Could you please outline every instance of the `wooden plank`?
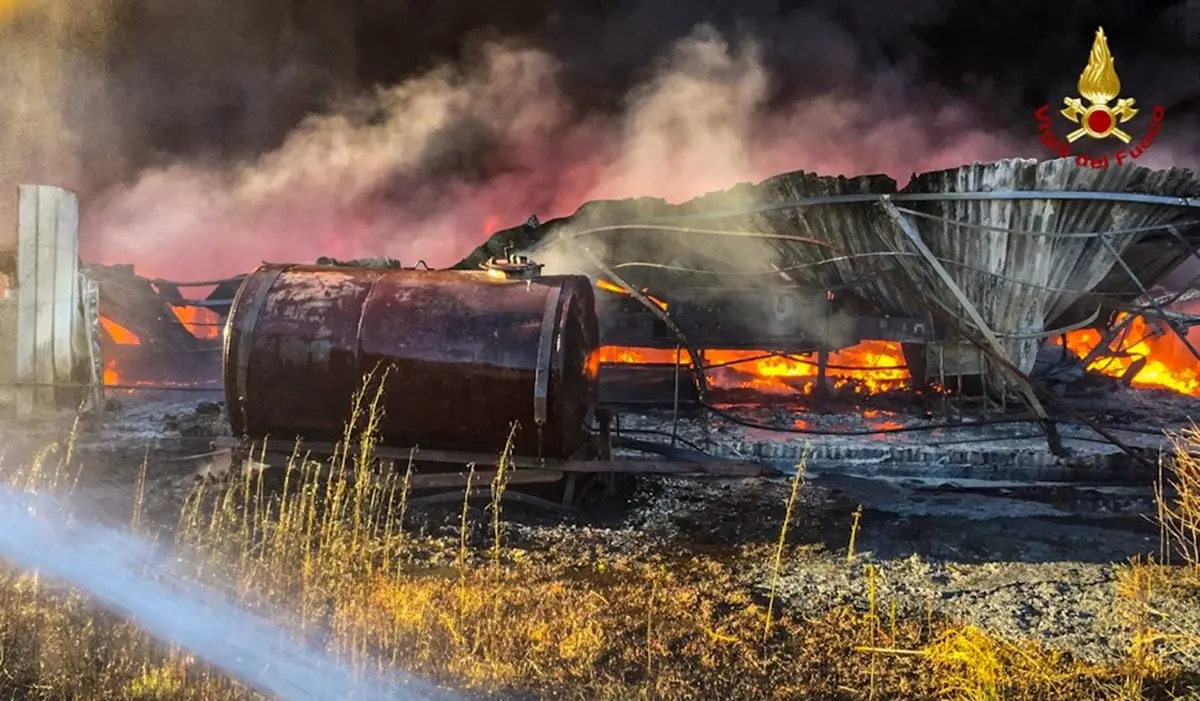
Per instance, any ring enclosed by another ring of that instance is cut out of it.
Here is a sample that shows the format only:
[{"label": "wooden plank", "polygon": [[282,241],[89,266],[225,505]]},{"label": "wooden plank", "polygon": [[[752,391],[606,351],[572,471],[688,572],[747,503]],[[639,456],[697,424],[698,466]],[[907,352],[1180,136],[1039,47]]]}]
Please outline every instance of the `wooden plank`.
[{"label": "wooden plank", "polygon": [[588,473],[664,474],[691,475],[742,476],[760,476],[769,474],[761,465],[728,461],[714,458],[710,461],[692,462],[660,459],[642,460],[633,459],[619,460],[571,460],[561,464],[557,467],[565,472]]},{"label": "wooden plank", "polygon": [[[36,288],[38,257],[37,250],[38,193],[36,186],[20,186],[18,202],[18,240],[17,283],[18,322],[16,346],[16,378],[18,383],[31,383],[35,381],[36,335]],[[34,387],[19,387],[16,393],[16,408],[18,416],[27,417],[32,414],[34,402]]]},{"label": "wooden plank", "polygon": [[[473,486],[488,485],[495,479],[496,471],[492,470],[477,471],[472,475],[467,472],[430,473],[414,474],[410,482],[410,488],[415,490],[430,489],[443,489],[465,487],[469,475]],[[557,470],[521,469],[506,470],[505,482],[510,485],[552,483],[562,480],[564,472]]]},{"label": "wooden plank", "polygon": [[[612,406],[657,406],[670,408],[674,404],[676,385],[676,369],[672,366],[603,364],[599,367],[597,398],[598,404]],[[680,404],[690,409],[697,405],[697,395],[691,371],[680,367],[678,390]]]},{"label": "wooden plank", "polygon": [[[760,476],[768,473],[761,465],[712,458],[702,463],[667,460],[544,460],[514,455],[509,462],[515,468],[532,468],[581,473],[681,474],[735,476]],[[407,461],[412,454],[415,461],[465,464],[474,463],[478,466],[491,466],[498,462],[499,454],[465,453],[404,448],[378,447],[374,451],[378,458]],[[290,455],[296,447],[295,441],[274,440],[246,442],[230,437],[218,437],[213,443],[214,447],[241,448],[248,445],[251,457],[265,448],[267,452]],[[318,455],[332,455],[336,446],[331,443],[303,442],[298,452],[302,457],[306,452]]]},{"label": "wooden plank", "polygon": [[[414,473],[410,482],[410,490],[461,488],[467,486],[467,480],[470,473],[466,469],[439,473]],[[527,469],[508,469],[506,473],[506,484],[536,484],[557,482],[563,478],[564,472],[557,470]],[[251,462],[275,468],[287,468],[292,464],[291,453],[254,451],[246,458]],[[496,476],[496,470],[477,470],[470,478],[473,485],[488,485]],[[401,472],[406,468],[402,465],[394,463],[394,470]]]},{"label": "wooden plank", "polygon": [[[465,497],[470,499],[491,498],[491,489],[487,487],[471,488],[469,493],[462,491],[453,491],[430,495],[410,498],[407,502],[409,507],[421,507],[449,503],[461,503]],[[555,512],[565,514],[573,513],[574,509],[541,498],[515,491],[505,491],[502,498],[503,503],[514,502],[529,505]]]},{"label": "wooden plank", "polygon": [[[52,352],[51,360],[53,371],[51,382],[74,382],[79,351],[87,351],[76,335],[84,332],[78,274],[78,202],[75,194],[65,190],[50,187],[44,189],[48,197],[52,197],[57,211],[54,235],[55,245],[53,252],[55,256],[53,283],[54,287],[53,305]],[[53,406],[58,407],[66,398],[69,405],[77,407],[81,391],[67,388],[51,391]]]},{"label": "wooden plank", "polygon": [[[381,446],[373,449],[375,456],[382,459],[407,461],[411,457],[417,461],[465,464],[473,463],[480,465],[495,465],[499,459],[499,453],[476,453],[430,450],[415,448],[396,448]],[[233,437],[219,437],[213,440],[214,447],[242,448],[247,447],[252,455],[264,449],[269,452],[291,455],[295,450],[300,457],[307,453],[324,456],[333,455],[338,449],[337,444],[326,442],[302,441],[298,450],[295,441],[276,439],[244,441]],[[515,467],[521,467],[558,469],[563,460],[541,460],[530,458],[513,457],[510,463]],[[355,455],[358,451],[357,446],[350,446],[349,455]]]}]

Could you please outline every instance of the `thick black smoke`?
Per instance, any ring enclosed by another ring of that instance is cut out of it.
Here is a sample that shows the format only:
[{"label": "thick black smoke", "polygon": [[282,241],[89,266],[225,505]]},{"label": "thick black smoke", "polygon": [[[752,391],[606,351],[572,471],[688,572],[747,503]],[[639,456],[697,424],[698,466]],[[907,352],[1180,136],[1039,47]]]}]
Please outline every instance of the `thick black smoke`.
[{"label": "thick black smoke", "polygon": [[[135,261],[145,273],[191,277],[239,272],[262,260],[379,254],[450,263],[487,232],[527,217],[566,214],[587,198],[646,194],[678,199],[789,169],[855,173],[883,171],[901,179],[913,171],[1014,155],[1050,156],[1037,140],[1034,109],[1074,94],[1096,27],[1104,25],[1124,89],[1143,109],[1131,131],[1140,133],[1154,103],[1167,108],[1162,137],[1142,162],[1195,166],[1200,64],[1200,3],[1188,2],[983,3],[960,0],[767,2],[763,0],[521,0],[507,3],[272,0],[0,0],[0,187],[33,180],[76,188],[85,202],[84,255],[112,262]],[[0,226],[10,227],[11,209],[0,199]]]}]

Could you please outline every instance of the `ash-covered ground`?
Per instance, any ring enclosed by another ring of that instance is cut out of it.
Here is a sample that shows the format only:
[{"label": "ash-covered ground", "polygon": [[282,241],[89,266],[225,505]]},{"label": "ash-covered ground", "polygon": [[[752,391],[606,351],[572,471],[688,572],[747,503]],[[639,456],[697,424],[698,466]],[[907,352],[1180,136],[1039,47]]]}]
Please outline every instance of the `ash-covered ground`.
[{"label": "ash-covered ground", "polygon": [[[917,432],[855,437],[781,435],[696,417],[673,424],[671,412],[622,416],[620,426],[668,434],[638,434],[639,439],[670,441],[670,432],[724,455],[763,456],[765,442],[783,446],[771,462],[784,472],[804,450],[825,456],[806,472],[793,514],[777,589],[784,606],[813,615],[844,605],[867,607],[867,565],[876,569],[879,601],[905,616],[943,615],[1004,636],[1033,638],[1091,661],[1114,661],[1129,648],[1132,629],[1117,612],[1120,569],[1133,557],[1158,554],[1160,537],[1155,523],[1154,475],[1133,472],[1121,477],[1113,464],[1099,473],[1115,476],[1107,482],[1081,466],[1043,458],[1032,471],[1023,460],[954,464],[953,441],[981,431],[1029,432],[1028,425],[943,429],[937,441]],[[771,477],[740,479],[647,478],[620,480],[616,494],[592,491],[576,514],[562,516],[512,504],[504,509],[504,539],[511,548],[536,551],[584,571],[601,571],[607,558],[647,558],[667,563],[714,557],[734,569],[749,592],[764,597],[771,579],[770,562],[779,538],[791,486],[787,474]],[[218,396],[182,395],[152,401],[126,397],[106,417],[78,424],[74,448],[82,465],[76,497],[114,519],[127,518],[140,491],[144,496],[143,514],[169,533],[184,498],[199,478],[223,463],[210,447],[213,437],[229,434]],[[67,426],[61,423],[24,428],[4,461],[8,465],[30,458],[37,449],[61,439]],[[459,505],[420,510],[411,523],[428,535],[457,537]],[[1200,605],[1165,598],[1154,603],[1164,617],[1200,629]],[[815,415],[783,417],[777,407],[773,418],[824,426],[856,422],[868,426],[879,418]],[[912,460],[890,461],[887,455],[858,460],[874,444],[907,454]],[[987,453],[1014,452],[1000,435],[984,435]],[[1031,456],[1045,453],[1045,440],[1012,437]],[[899,425],[925,420],[890,416],[886,419]],[[1088,479],[1078,484],[1067,479],[1071,470]],[[1036,480],[1053,466],[1055,481]],[[847,553],[857,517],[853,559]],[[929,461],[924,476],[915,469],[920,459]],[[1147,426],[1146,437],[1152,424],[1127,421],[1127,428]],[[1162,400],[1148,399],[1164,417]],[[822,441],[843,451],[819,450]]]}]

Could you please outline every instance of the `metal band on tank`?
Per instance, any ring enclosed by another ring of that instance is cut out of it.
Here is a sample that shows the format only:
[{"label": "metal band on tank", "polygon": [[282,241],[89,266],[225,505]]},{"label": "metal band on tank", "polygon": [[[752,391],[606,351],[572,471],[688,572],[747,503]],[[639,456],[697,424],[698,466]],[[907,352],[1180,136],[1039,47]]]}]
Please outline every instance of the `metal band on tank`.
[{"label": "metal band on tank", "polygon": [[[362,368],[362,348],[363,328],[372,299],[378,288],[379,282],[391,271],[379,271],[378,275],[371,280],[366,292],[362,299],[358,314],[358,319],[355,329],[355,340],[353,362],[355,370],[359,377],[367,377]],[[373,376],[374,369],[371,372]]]},{"label": "metal band on tank", "polygon": [[544,426],[547,421],[547,409],[549,377],[549,364],[557,318],[564,282],[559,282],[551,291],[547,297],[540,333],[535,374],[534,409],[535,421],[538,426]]},{"label": "metal band on tank", "polygon": [[242,417],[242,429],[246,431],[248,424],[248,418],[246,412],[245,392],[248,384],[248,370],[254,330],[256,326],[261,309],[265,302],[266,297],[277,280],[289,266],[281,266],[266,274],[264,282],[256,292],[250,308],[247,312],[237,350],[237,360],[236,371],[239,409]]}]

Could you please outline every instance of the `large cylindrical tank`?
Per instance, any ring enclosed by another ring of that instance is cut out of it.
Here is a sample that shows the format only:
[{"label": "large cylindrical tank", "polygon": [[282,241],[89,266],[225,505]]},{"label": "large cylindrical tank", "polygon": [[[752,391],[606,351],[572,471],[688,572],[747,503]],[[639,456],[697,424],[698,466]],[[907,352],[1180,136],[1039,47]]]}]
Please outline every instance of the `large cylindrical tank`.
[{"label": "large cylindrical tank", "polygon": [[503,449],[513,421],[520,422],[513,452],[528,456],[566,457],[586,445],[596,393],[596,372],[591,360],[598,343],[594,293],[585,276],[547,276],[528,279],[498,279],[484,272],[265,265],[247,277],[237,293],[227,324],[223,357],[226,408],[235,436],[332,442],[344,435],[354,396],[370,372],[386,373],[379,435],[384,445],[495,454]]}]

